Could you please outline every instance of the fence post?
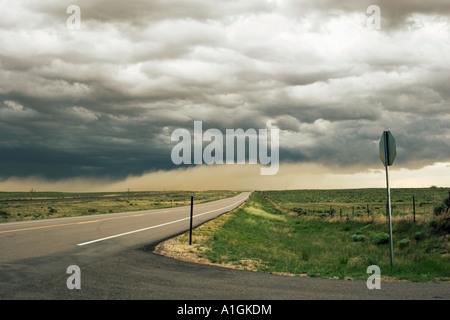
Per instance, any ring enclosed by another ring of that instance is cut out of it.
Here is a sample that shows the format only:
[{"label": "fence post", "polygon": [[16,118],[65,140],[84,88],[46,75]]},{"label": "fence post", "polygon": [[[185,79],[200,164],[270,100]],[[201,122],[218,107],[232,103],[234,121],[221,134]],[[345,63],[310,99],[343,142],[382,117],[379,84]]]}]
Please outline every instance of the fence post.
[{"label": "fence post", "polygon": [[450,208],[450,189],[449,191],[449,198],[448,207],[447,205],[446,213],[448,213]]},{"label": "fence post", "polygon": [[192,243],[192,232],[193,216],[193,198],[195,197],[191,196],[191,200],[190,213],[190,228],[189,241],[189,245],[193,244]]}]

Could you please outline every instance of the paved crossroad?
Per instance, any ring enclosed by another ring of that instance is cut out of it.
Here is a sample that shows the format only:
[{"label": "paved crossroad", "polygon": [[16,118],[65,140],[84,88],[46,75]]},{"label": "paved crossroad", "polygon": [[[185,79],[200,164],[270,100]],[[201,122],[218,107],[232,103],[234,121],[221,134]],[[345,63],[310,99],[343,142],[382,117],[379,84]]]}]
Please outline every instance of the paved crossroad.
[{"label": "paved crossroad", "polygon": [[[191,299],[356,299],[427,299],[450,300],[450,283],[431,283],[381,282],[381,290],[369,290],[364,280],[354,281],[294,277],[228,269],[174,260],[151,253],[152,245],[189,229],[190,207],[177,208],[29,222],[0,224],[0,299]],[[246,200],[250,193],[242,193],[236,197],[194,206],[194,226],[236,207]],[[81,289],[68,290],[66,283],[68,276],[66,270],[69,265],[78,265],[81,271]]]}]

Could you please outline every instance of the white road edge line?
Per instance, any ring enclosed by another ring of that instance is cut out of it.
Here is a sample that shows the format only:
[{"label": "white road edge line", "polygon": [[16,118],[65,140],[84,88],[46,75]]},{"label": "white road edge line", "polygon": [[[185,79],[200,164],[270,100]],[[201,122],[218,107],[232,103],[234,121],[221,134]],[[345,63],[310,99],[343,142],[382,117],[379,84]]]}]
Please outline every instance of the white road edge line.
[{"label": "white road edge line", "polygon": [[[82,246],[102,241],[110,239],[127,235],[135,233],[152,229],[160,227],[179,222],[189,219],[191,217],[187,217],[185,218],[169,222],[154,226],[144,228],[127,232],[115,235],[110,236],[103,238],[77,244],[77,246]],[[244,199],[242,199],[232,204],[225,207],[199,214],[193,216],[194,218],[200,216],[225,209],[229,207],[231,207],[241,202],[242,204],[246,199],[247,201],[248,197]]]}]

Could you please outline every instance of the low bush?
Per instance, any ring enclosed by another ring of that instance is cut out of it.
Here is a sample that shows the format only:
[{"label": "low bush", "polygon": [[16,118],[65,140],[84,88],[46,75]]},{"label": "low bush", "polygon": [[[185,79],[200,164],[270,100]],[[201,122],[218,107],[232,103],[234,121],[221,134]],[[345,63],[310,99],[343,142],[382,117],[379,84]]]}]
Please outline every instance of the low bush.
[{"label": "low bush", "polygon": [[429,223],[429,227],[433,229],[436,229],[437,228],[438,224],[437,220],[431,220]]},{"label": "low bush", "polygon": [[438,216],[445,212],[446,211],[446,207],[444,203],[442,203],[434,207],[434,213],[437,217]]},{"label": "low bush", "polygon": [[366,238],[364,235],[360,234],[353,234],[352,236],[352,240],[355,242],[363,242],[367,239]]},{"label": "low bush", "polygon": [[48,211],[49,209],[48,214],[50,215],[54,213],[57,213],[57,209],[51,208],[53,207],[48,207]]},{"label": "low bush", "polygon": [[0,211],[0,218],[6,219],[11,216],[10,215],[8,212],[1,210]]},{"label": "low bush", "polygon": [[399,245],[400,249],[403,249],[409,246],[410,240],[407,238],[405,238],[399,241]]},{"label": "low bush", "polygon": [[440,227],[443,232],[447,234],[450,233],[450,221],[445,220],[441,223],[441,227]]},{"label": "low bush", "polygon": [[370,234],[371,242],[374,244],[378,245],[385,244],[389,242],[389,234],[384,232],[379,232],[381,233],[372,233]]},{"label": "low bush", "polygon": [[422,231],[417,231],[419,232],[415,232],[413,236],[416,241],[419,241],[425,239],[426,236],[424,232]]}]

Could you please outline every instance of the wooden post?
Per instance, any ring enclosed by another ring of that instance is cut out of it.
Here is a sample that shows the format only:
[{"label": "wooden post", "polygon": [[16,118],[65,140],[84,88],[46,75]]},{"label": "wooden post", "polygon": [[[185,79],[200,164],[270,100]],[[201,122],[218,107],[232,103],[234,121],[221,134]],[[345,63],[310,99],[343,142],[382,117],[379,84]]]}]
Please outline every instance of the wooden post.
[{"label": "wooden post", "polygon": [[416,221],[415,212],[416,214],[415,209],[415,197],[413,194],[413,223],[417,222]]}]

